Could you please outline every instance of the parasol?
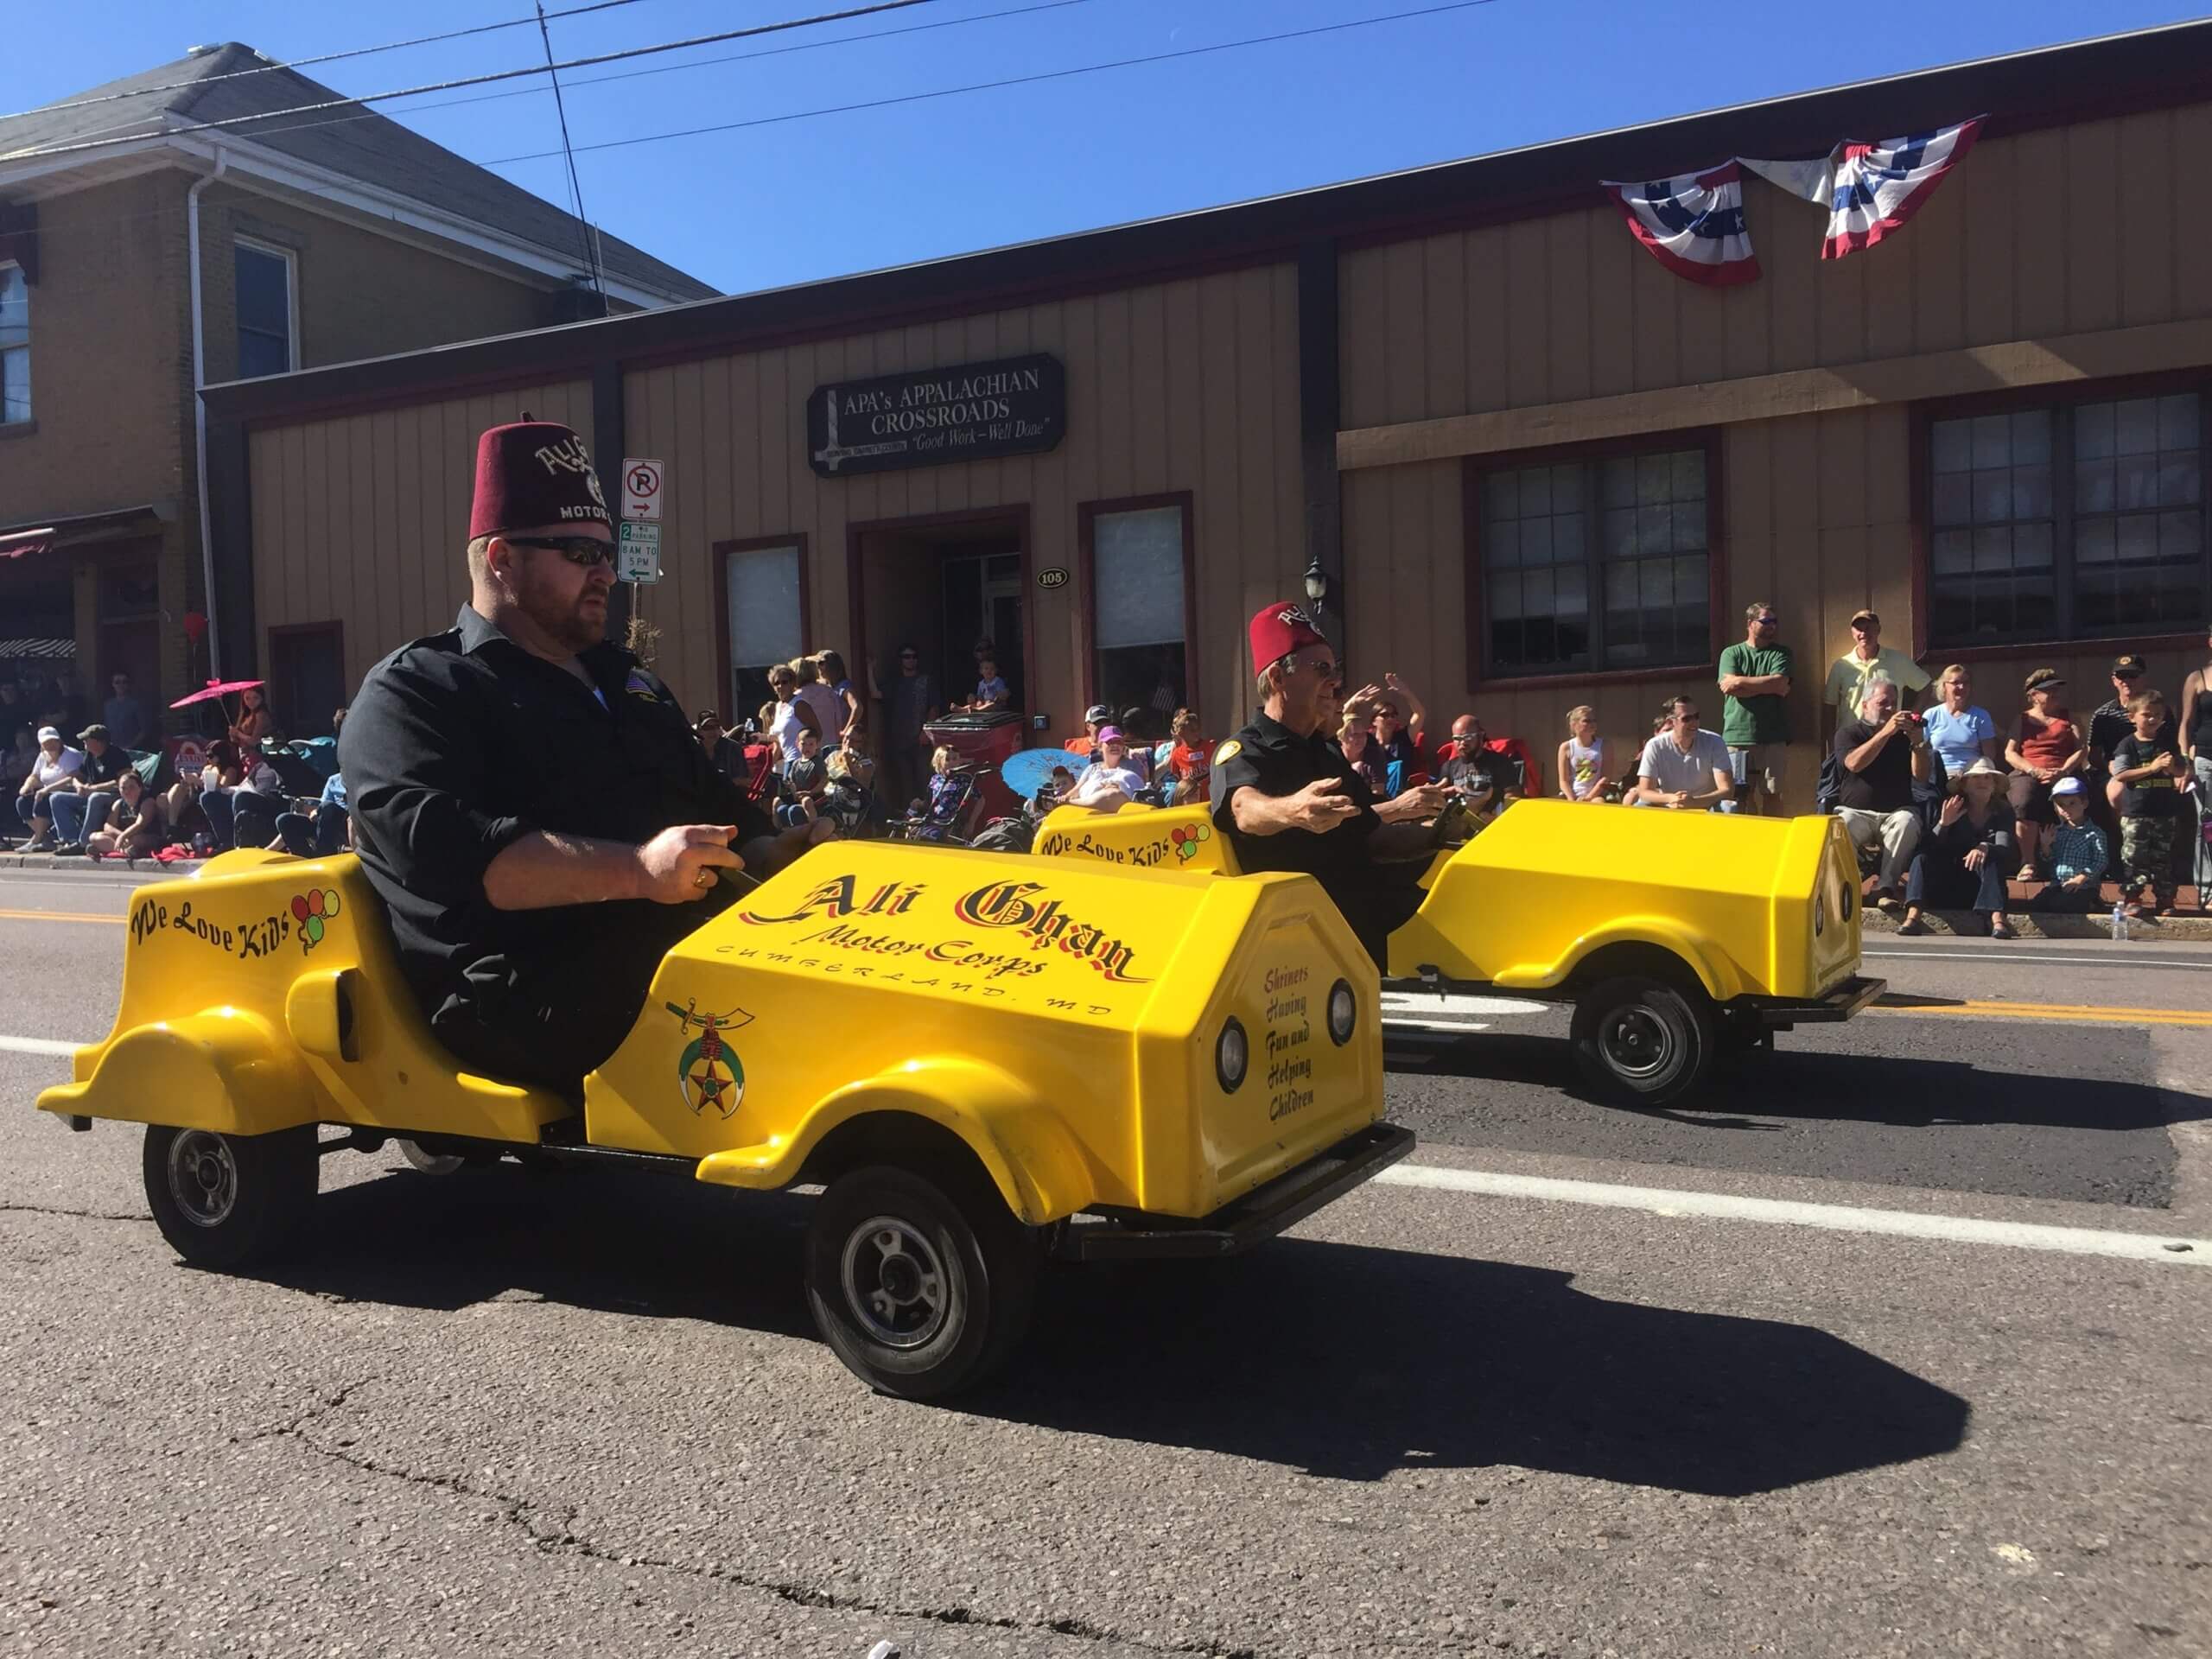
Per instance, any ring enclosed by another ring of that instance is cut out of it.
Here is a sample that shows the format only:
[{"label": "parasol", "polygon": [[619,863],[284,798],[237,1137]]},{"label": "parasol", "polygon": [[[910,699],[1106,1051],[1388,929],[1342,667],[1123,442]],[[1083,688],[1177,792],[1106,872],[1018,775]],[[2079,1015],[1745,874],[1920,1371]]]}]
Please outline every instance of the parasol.
[{"label": "parasol", "polygon": [[1037,747],[1012,754],[999,764],[1000,777],[1008,790],[1022,798],[1033,796],[1049,781],[1053,768],[1065,766],[1071,774],[1079,774],[1089,763],[1089,758],[1061,749]]},{"label": "parasol", "polygon": [[172,709],[209,701],[217,700],[232,694],[264,686],[265,682],[259,679],[218,682],[210,680],[203,689],[189,694],[168,705]]}]

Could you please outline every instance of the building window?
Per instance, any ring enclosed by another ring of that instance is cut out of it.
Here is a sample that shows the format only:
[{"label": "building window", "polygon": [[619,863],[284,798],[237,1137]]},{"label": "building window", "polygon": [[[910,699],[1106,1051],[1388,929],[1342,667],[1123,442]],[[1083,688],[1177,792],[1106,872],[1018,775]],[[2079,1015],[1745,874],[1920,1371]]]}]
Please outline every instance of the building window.
[{"label": "building window", "polygon": [[27,423],[32,419],[29,337],[29,297],[28,283],[21,268],[11,264],[0,267],[0,424]]},{"label": "building window", "polygon": [[1929,580],[1932,645],[1948,646],[2171,632],[2202,624],[2212,604],[2202,505],[2206,437],[2200,393],[2178,392],[1936,420],[1930,423]]},{"label": "building window", "polygon": [[295,367],[294,256],[289,251],[241,241],[235,245],[235,292],[239,378],[249,378],[287,372]]},{"label": "building window", "polygon": [[804,651],[803,549],[794,542],[727,550],[721,554],[729,707],[722,712],[734,728],[755,716],[764,703],[772,701],[767,681],[768,667],[796,658]]},{"label": "building window", "polygon": [[1486,471],[1479,476],[1479,587],[1485,666],[1491,677],[1656,668],[1704,663],[1711,650],[1707,454],[1694,448]]},{"label": "building window", "polygon": [[332,736],[334,712],[347,702],[349,688],[345,673],[342,623],[331,621],[271,627],[267,690],[270,707],[280,727],[289,738]]},{"label": "building window", "polygon": [[1190,502],[1180,497],[1170,500],[1123,505],[1086,504],[1080,511],[1092,649],[1092,697],[1119,711],[1133,707],[1147,709],[1162,725],[1176,709],[1192,704],[1191,666],[1187,645]]}]

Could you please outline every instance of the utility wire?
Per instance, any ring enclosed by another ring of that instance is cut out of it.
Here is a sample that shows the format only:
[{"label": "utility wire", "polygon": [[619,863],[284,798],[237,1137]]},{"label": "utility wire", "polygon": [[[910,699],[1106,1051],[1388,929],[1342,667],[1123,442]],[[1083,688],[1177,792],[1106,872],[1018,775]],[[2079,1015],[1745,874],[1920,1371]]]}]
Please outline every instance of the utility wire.
[{"label": "utility wire", "polygon": [[[568,90],[619,81],[878,40],[900,35],[936,30],[1091,3],[1094,0],[1038,0],[1033,3],[998,11],[792,44],[594,77],[571,79]],[[489,101],[543,95],[545,87],[529,86],[438,101],[404,111],[408,115]],[[392,118],[366,111],[268,129],[252,135],[257,138],[360,121]],[[71,220],[73,229],[105,228],[162,219],[166,208],[92,220]],[[35,228],[21,234],[50,234],[56,227]]]},{"label": "utility wire", "polygon": [[590,227],[587,220],[543,0],[535,0],[558,121],[574,205],[574,212],[586,261],[600,304],[601,315],[606,315],[607,304],[603,276]]},{"label": "utility wire", "polygon": [[174,91],[200,88],[238,79],[430,44],[524,26],[548,16],[562,18],[637,4],[639,0],[593,0],[593,3],[577,5],[545,15],[541,5],[538,18],[519,18],[479,25],[412,39],[259,65],[220,74],[62,101],[0,117],[0,121],[92,106]]},{"label": "utility wire", "polygon": [[[924,92],[598,143],[578,148],[581,154],[667,141],[683,137],[743,130],[817,118],[914,103],[1230,51],[1255,46],[1335,33],[1389,22],[1452,13],[1496,3],[1497,0],[1453,0],[1449,3],[1173,51]],[[549,150],[491,159],[478,165],[495,167],[561,155]]]},{"label": "utility wire", "polygon": [[[874,15],[932,3],[936,0],[878,0],[874,3],[677,41],[586,56],[549,66],[555,70],[594,66]],[[159,137],[188,137],[285,116],[308,114],[546,73],[548,69],[533,66],[240,116],[169,130]],[[143,142],[148,135],[111,137],[0,153],[0,162],[39,159]]]}]

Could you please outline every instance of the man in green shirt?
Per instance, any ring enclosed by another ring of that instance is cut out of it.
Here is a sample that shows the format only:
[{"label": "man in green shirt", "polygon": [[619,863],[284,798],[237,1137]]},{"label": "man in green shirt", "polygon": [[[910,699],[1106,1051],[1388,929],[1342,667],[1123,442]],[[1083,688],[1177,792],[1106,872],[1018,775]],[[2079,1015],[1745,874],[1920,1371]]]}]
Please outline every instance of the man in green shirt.
[{"label": "man in green shirt", "polygon": [[1745,608],[1746,639],[1723,650],[1719,661],[1719,685],[1725,696],[1723,734],[1742,808],[1754,814],[1779,816],[1789,734],[1786,701],[1791,687],[1792,657],[1789,649],[1777,644],[1778,620],[1772,606],[1762,600]]}]

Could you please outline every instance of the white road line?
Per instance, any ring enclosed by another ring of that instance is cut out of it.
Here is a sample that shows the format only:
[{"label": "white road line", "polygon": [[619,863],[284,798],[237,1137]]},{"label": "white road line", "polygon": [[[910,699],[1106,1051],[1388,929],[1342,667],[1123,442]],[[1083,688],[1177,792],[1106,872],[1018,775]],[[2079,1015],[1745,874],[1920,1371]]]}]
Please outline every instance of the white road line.
[{"label": "white road line", "polygon": [[1445,1014],[1522,1015],[1547,1012],[1551,1005],[1541,1001],[1514,997],[1478,994],[1414,992],[1384,990],[1381,995],[1381,1005],[1386,1019],[1394,1015],[1426,1016]]},{"label": "white road line", "polygon": [[66,1057],[73,1055],[77,1048],[86,1045],[61,1040],[24,1037],[0,1036],[0,1052],[7,1052]]},{"label": "white road line", "polygon": [[2000,950],[1956,952],[1910,950],[1891,951],[1862,950],[1862,957],[1868,959],[1969,961],[1998,965],[2080,965],[2113,968],[2148,968],[2212,971],[2212,960],[2149,960],[2132,955],[2115,954],[2104,957],[2053,957]]},{"label": "white road line", "polygon": [[1378,1173],[1377,1182],[1499,1197],[1528,1198],[1646,1211],[1665,1217],[1694,1217],[2128,1259],[2172,1264],[2212,1267],[2212,1240],[2016,1223],[1519,1175],[1415,1164],[1397,1164]]},{"label": "white road line", "polygon": [[1385,1016],[1383,1027],[1386,1034],[1409,1032],[1463,1033],[1481,1032],[1492,1028],[1487,1022],[1450,1020],[1423,1020]]}]

